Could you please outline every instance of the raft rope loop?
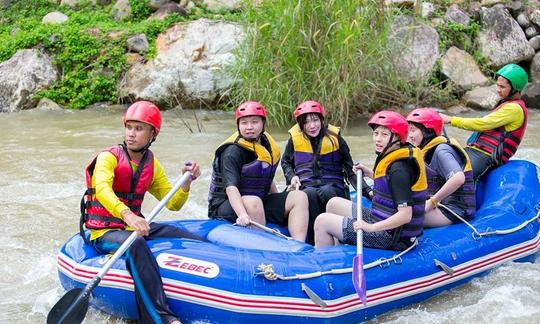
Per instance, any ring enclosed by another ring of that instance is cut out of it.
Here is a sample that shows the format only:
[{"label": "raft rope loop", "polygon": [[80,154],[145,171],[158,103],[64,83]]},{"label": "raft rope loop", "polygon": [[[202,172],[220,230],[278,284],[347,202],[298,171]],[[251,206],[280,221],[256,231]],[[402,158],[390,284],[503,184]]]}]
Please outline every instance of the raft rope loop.
[{"label": "raft rope loop", "polygon": [[[352,273],[353,269],[352,267],[340,269],[333,269],[325,271],[320,271],[302,274],[297,274],[289,276],[285,276],[275,273],[272,264],[260,264],[256,269],[260,271],[254,274],[255,276],[262,275],[268,280],[298,280],[309,279],[323,276],[324,275],[330,275]],[[410,251],[418,245],[418,240],[414,240],[413,244],[405,250],[389,258],[381,258],[368,264],[364,264],[363,268],[366,270],[378,266],[382,268],[386,268],[390,266],[390,262],[394,262],[396,264],[402,264],[402,256]]]},{"label": "raft rope loop", "polygon": [[468,222],[462,217],[446,206],[439,202],[436,206],[442,208],[449,212],[459,219],[469,227],[473,230],[472,237],[476,240],[478,240],[485,236],[496,235],[501,235],[510,234],[520,230],[532,222],[536,220],[540,220],[540,202],[535,207],[537,211],[536,215],[530,219],[525,221],[521,224],[513,228],[508,229],[504,230],[492,230],[488,227],[485,232],[479,232],[473,225]]}]

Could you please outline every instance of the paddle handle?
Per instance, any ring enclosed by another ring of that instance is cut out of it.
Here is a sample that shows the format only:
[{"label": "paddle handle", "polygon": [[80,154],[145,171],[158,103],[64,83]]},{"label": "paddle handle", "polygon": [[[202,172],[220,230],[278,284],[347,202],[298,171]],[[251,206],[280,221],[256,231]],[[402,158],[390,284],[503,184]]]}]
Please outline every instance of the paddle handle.
[{"label": "paddle handle", "polygon": [[[357,183],[356,190],[357,196],[356,194],[357,202],[357,221],[363,220],[362,219],[362,185],[363,173],[361,169],[357,169]],[[364,231],[361,230],[357,231],[357,254],[361,254],[362,253],[363,243],[363,232]]]},{"label": "paddle handle", "polygon": [[[191,176],[191,172],[187,172],[179,179],[178,179],[172,188],[167,194],[151,212],[148,217],[145,218],[149,224],[159,213],[172,197],[180,188]],[[102,268],[98,273],[96,277],[97,277],[101,280],[108,271],[112,266],[124,253],[131,245],[137,237],[137,233],[134,231],[124,242],[113,255],[109,260]]]}]

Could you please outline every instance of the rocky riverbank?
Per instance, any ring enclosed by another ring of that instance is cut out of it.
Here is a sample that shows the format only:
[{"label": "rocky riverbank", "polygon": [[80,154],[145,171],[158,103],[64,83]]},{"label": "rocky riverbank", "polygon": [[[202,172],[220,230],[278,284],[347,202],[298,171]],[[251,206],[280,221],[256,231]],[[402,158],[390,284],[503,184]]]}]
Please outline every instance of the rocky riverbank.
[{"label": "rocky riverbank", "polygon": [[[116,47],[97,49],[86,69],[91,82],[104,82],[99,90],[106,94],[100,97],[112,102],[129,102],[139,99],[151,100],[166,108],[181,106],[185,108],[212,107],[227,101],[229,92],[238,82],[247,82],[236,77],[231,67],[239,61],[238,50],[249,31],[249,22],[242,20],[243,1],[237,0],[172,1],[142,0],[63,0],[51,2],[47,13],[41,17],[42,34],[23,48],[18,44],[13,54],[0,63],[0,112],[11,112],[35,107],[40,99],[49,106],[55,106],[55,101],[62,107],[77,108],[94,104],[91,94],[77,105],[72,97],[59,95],[59,84],[65,80],[68,68],[65,57],[59,59],[60,47],[68,43],[62,33],[60,27],[77,23],[85,27],[79,31],[79,37],[99,40],[98,44],[120,44]],[[445,1],[426,1],[386,0],[385,5],[394,12],[388,37],[395,52],[388,64],[393,66],[405,80],[412,82],[436,78],[459,100],[450,104],[440,103],[440,107],[456,109],[449,106],[491,109],[498,99],[491,74],[506,63],[518,63],[529,72],[530,82],[523,94],[529,107],[540,108],[540,4],[538,0],[520,1],[486,0],[478,1],[455,0]],[[155,21],[171,21],[163,30],[155,35],[131,29],[103,26],[99,23],[92,27],[81,23],[80,11],[91,12],[97,10],[117,22],[138,24],[151,24]],[[0,21],[13,24],[3,27],[3,38],[14,39],[27,32],[11,20],[5,18]],[[119,65],[95,63],[111,51],[120,51],[114,59]],[[15,2],[8,0],[1,0],[0,5],[8,12]],[[141,20],[141,12],[148,15]],[[92,91],[81,88],[77,92]],[[51,92],[56,98],[48,98]]]}]

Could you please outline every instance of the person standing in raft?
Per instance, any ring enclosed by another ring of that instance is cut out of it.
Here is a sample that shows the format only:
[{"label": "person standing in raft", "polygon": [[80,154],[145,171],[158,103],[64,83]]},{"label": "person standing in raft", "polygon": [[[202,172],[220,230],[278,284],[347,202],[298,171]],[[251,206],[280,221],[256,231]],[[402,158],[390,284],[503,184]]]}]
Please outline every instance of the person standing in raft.
[{"label": "person standing in raft", "polygon": [[287,144],[281,161],[281,165],[290,191],[300,189],[307,194],[309,202],[309,220],[307,242],[313,245],[313,227],[316,217],[325,210],[327,202],[334,197],[349,198],[349,192],[345,179],[356,188],[356,176],[353,170],[353,164],[348,145],[340,134],[340,129],[332,125],[324,126],[325,111],[322,105],[315,101],[307,101],[300,104],[294,111],[294,116],[297,122],[289,131],[291,136]]},{"label": "person standing in raft", "polygon": [[[132,104],[126,111],[123,119],[124,125],[124,143],[110,147],[98,154],[86,169],[87,190],[81,202],[81,235],[87,240],[82,230],[82,222],[90,231],[90,242],[99,253],[107,254],[116,251],[134,230],[139,235],[126,252],[126,267],[133,279],[137,306],[139,323],[180,323],[168,306],[157,262],[145,241],[160,238],[178,238],[201,239],[172,225],[153,223],[149,224],[141,213],[141,207],[145,193],[149,192],[160,201],[173,188],[168,180],[162,166],[149,148],[159,134],[161,126],[161,114],[157,106],[147,101],[139,101]],[[169,210],[180,210],[188,197],[192,180],[188,180],[166,205]],[[182,168],[182,174],[190,170],[193,180],[200,175],[200,169],[196,162],[190,162]]]},{"label": "person standing in raft", "polygon": [[318,216],[315,222],[315,248],[321,248],[335,245],[335,239],[342,243],[356,245],[356,231],[363,230],[363,244],[367,247],[383,249],[403,250],[411,246],[414,242],[423,232],[423,224],[427,194],[427,183],[424,163],[421,151],[410,144],[406,143],[408,128],[408,124],[405,118],[398,113],[390,111],[380,111],[371,117],[367,124],[373,129],[373,138],[376,155],[375,169],[371,170],[360,164],[354,166],[355,171],[361,168],[367,177],[373,178],[374,182],[372,211],[368,209],[362,209],[362,221],[356,221],[356,204],[343,198],[332,198],[327,205],[327,212]]},{"label": "person standing in raft", "polygon": [[499,69],[496,74],[497,91],[500,100],[492,112],[481,118],[463,118],[441,114],[444,123],[449,123],[455,127],[475,131],[468,140],[468,145],[465,149],[471,161],[474,178],[478,179],[491,169],[507,162],[514,155],[524,136],[528,118],[528,111],[523,100],[520,99],[520,94],[528,82],[528,76],[525,70],[516,64],[508,64]]},{"label": "person standing in raft", "polygon": [[408,141],[422,150],[426,167],[429,199],[426,201],[424,227],[431,227],[443,226],[461,222],[460,218],[470,221],[476,210],[475,185],[470,162],[467,154],[456,140],[441,136],[443,125],[442,117],[435,111],[428,108],[419,108],[412,111],[407,117],[409,124]]},{"label": "person standing in raft", "polygon": [[213,219],[223,219],[242,226],[247,226],[253,221],[263,225],[269,222],[288,227],[291,236],[298,241],[305,241],[306,237],[308,220],[308,197],[303,191],[279,192],[273,180],[280,158],[280,151],[276,142],[264,129],[266,121],[266,110],[259,102],[249,101],[240,105],[236,110],[235,115],[238,131],[233,134],[216,150],[213,165],[213,172],[209,192],[209,201],[208,216]]}]

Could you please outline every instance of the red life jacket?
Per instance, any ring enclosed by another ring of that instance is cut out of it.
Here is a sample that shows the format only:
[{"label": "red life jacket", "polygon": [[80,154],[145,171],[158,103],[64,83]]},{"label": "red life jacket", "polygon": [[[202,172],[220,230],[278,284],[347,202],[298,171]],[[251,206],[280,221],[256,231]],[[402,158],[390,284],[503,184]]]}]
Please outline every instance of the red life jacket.
[{"label": "red life jacket", "polygon": [[524,120],[522,125],[516,130],[509,132],[506,131],[504,126],[491,130],[480,132],[474,141],[467,144],[470,146],[476,147],[486,152],[491,155],[498,165],[506,163],[515,153],[524,135],[526,129],[528,117],[528,111],[523,100],[518,99],[516,100],[510,100],[503,103],[494,109],[494,112],[509,103],[517,103],[522,109],[524,113]]},{"label": "red life jacket", "polygon": [[[139,216],[144,217],[141,213],[141,207],[144,196],[148,189],[153,179],[154,171],[154,158],[153,154],[149,149],[145,152],[137,170],[134,174],[133,172],[127,150],[123,145],[117,145],[104,150],[112,153],[117,158],[117,165],[114,171],[114,179],[112,187],[117,197],[134,213]],[[125,229],[125,223],[119,218],[113,216],[97,199],[95,193],[95,188],[92,187],[92,177],[97,159],[97,155],[86,169],[86,179],[87,189],[81,202],[81,230],[83,221],[87,229],[103,229],[107,228],[116,229]]]}]

